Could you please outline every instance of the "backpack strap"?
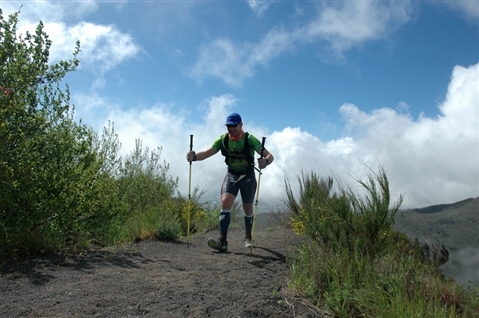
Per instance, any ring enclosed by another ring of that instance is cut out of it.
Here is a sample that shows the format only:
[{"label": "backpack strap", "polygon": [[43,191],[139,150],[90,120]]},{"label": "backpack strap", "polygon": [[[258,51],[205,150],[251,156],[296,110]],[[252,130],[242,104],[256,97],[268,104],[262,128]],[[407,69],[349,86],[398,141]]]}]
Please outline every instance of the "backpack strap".
[{"label": "backpack strap", "polygon": [[228,133],[224,134],[224,135],[221,147],[221,152],[224,157],[225,155],[225,161],[227,165],[228,153],[229,155],[228,144],[228,140],[229,138]]}]

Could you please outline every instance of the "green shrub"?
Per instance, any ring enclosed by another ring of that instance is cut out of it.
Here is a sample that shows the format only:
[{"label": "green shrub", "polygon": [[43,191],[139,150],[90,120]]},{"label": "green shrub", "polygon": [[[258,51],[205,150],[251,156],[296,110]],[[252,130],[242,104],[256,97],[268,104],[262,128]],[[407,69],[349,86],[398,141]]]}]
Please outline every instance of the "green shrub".
[{"label": "green shrub", "polygon": [[156,238],[161,241],[171,241],[171,242],[179,240],[181,236],[182,230],[181,232],[181,227],[179,223],[174,221],[164,221],[166,222],[161,222],[159,226],[157,228],[155,234],[156,234]]},{"label": "green shrub", "polygon": [[467,293],[452,281],[445,278],[434,263],[425,258],[417,240],[411,242],[406,235],[392,230],[394,216],[402,201],[402,195],[390,209],[389,184],[384,169],[380,167],[379,173],[370,175],[366,182],[357,180],[365,191],[362,198],[358,193],[340,186],[337,193],[332,192],[332,178],[321,179],[314,173],[301,175],[298,199],[295,197],[290,184],[286,182],[286,205],[293,213],[292,225],[295,231],[303,237],[303,243],[298,249],[291,263],[292,273],[290,287],[308,298],[315,304],[335,317],[477,317],[479,306],[476,301],[478,290]]},{"label": "green shrub", "polygon": [[27,33],[22,37],[17,36],[18,11],[5,20],[0,14],[0,46],[1,52],[0,63],[4,80],[1,84],[11,91],[10,95],[0,98],[0,224],[0,259],[16,255],[26,255],[64,250],[77,251],[93,245],[106,245],[123,242],[134,238],[154,235],[155,220],[167,209],[166,200],[170,199],[176,191],[177,181],[167,175],[169,164],[160,162],[161,148],[155,150],[143,149],[141,141],[137,140],[134,151],[123,160],[118,154],[121,145],[111,123],[104,131],[101,137],[86,125],[74,121],[68,86],[62,91],[60,84],[66,74],[75,70],[80,60],[76,58],[81,46],[77,43],[71,60],[49,64],[48,59],[51,43],[40,22],[34,34]]}]

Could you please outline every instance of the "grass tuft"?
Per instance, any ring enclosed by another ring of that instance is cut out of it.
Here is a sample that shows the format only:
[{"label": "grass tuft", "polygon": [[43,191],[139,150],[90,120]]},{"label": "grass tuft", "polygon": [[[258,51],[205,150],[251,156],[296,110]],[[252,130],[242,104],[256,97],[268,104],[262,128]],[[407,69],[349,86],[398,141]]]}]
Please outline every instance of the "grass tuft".
[{"label": "grass tuft", "polygon": [[[357,180],[364,190],[362,195],[340,185],[338,190],[333,192],[333,178],[320,178],[316,173],[302,174],[299,178],[299,193],[296,197],[290,184],[286,182],[286,206],[293,212],[292,225],[295,232],[304,238],[291,263],[292,275],[290,288],[306,297],[317,306],[337,317],[479,317],[478,289],[466,291],[450,279],[446,279],[439,269],[439,265],[447,259],[438,257],[431,259],[424,254],[418,240],[411,241],[406,235],[393,230],[394,217],[402,202],[403,196],[400,196],[396,203],[390,203],[389,183],[384,169],[380,167],[379,172],[370,174],[366,180]],[[436,256],[440,252],[442,247],[435,246]]]}]

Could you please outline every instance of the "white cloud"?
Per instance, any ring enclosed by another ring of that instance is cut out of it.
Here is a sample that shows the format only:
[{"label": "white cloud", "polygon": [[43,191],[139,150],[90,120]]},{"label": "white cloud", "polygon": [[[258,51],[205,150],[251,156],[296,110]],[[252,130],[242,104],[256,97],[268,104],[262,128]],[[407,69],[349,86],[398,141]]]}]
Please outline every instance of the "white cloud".
[{"label": "white cloud", "polygon": [[[377,109],[369,113],[364,112],[351,103],[340,106],[340,112],[346,121],[343,138],[325,142],[299,128],[288,127],[271,133],[262,128],[245,123],[245,129],[259,138],[266,136],[266,148],[275,155],[275,162],[262,172],[260,204],[280,205],[284,192],[284,179],[288,179],[294,184],[302,171],[308,172],[312,170],[323,176],[335,176],[346,186],[359,187],[354,178],[364,178],[381,164],[386,170],[390,183],[392,201],[396,201],[400,194],[405,194],[404,208],[424,207],[428,205],[454,202],[479,195],[479,85],[479,64],[467,67],[458,66],[454,68],[445,100],[438,106],[441,113],[437,118],[420,117],[416,120],[409,115],[387,108]],[[189,135],[194,134],[194,151],[206,150],[225,131],[223,123],[228,113],[237,109],[240,103],[233,95],[222,95],[205,100],[198,106],[205,115],[201,118],[189,119],[189,111],[174,112],[175,105],[157,105],[149,109],[123,111],[116,105],[108,106],[107,101],[91,98],[90,107],[106,109],[108,119],[112,121],[123,145],[123,155],[134,149],[135,138],[143,139],[143,145],[153,149],[163,145],[163,157],[170,165],[170,175],[180,177],[179,190],[186,194],[189,171],[185,156],[189,148]],[[204,200],[218,200],[220,183],[226,170],[223,157],[219,154],[207,160],[193,164],[193,185],[207,190]]]},{"label": "white cloud", "polygon": [[91,23],[82,22],[67,30],[65,30],[64,35],[72,39],[79,39],[81,43],[81,60],[90,67],[100,69],[101,74],[114,68],[119,64],[128,59],[135,56],[140,50],[131,36],[120,31],[113,25],[108,26],[91,24]]},{"label": "white cloud", "polygon": [[199,80],[206,76],[213,76],[221,79],[230,85],[235,86],[239,85],[243,79],[248,78],[254,75],[254,71],[251,65],[247,59],[250,49],[249,51],[248,45],[236,45],[227,39],[217,39],[207,45],[202,46],[199,51],[199,56],[195,66],[189,75]]},{"label": "white cloud", "polygon": [[267,10],[269,6],[273,4],[276,1],[272,0],[248,0],[248,3],[252,10],[260,16]]},{"label": "white cloud", "polygon": [[278,55],[291,48],[292,42],[289,34],[283,30],[277,29],[273,29],[257,45],[253,45],[246,43],[236,44],[227,39],[217,39],[207,45],[201,46],[198,59],[190,74],[191,77],[201,80],[206,76],[210,76],[219,78],[229,85],[234,86],[240,86],[244,79],[252,77],[255,73],[258,66],[267,64],[269,60]]},{"label": "white cloud", "polygon": [[29,1],[24,3],[13,1],[2,1],[3,9],[2,7],[3,13],[8,15],[12,13],[20,10],[21,14],[21,20],[24,19],[34,22],[42,21],[47,22],[47,21],[54,22],[65,20],[66,18],[71,17],[80,18],[94,11],[98,8],[98,3],[93,0],[86,0],[84,1],[61,2],[55,1]]},{"label": "white cloud", "polygon": [[239,86],[244,80],[253,76],[258,67],[266,65],[272,59],[296,46],[319,41],[326,41],[327,45],[325,49],[334,53],[337,57],[342,58],[343,52],[368,41],[380,39],[390,34],[409,20],[410,2],[406,1],[397,2],[348,1],[329,4],[321,9],[316,19],[299,28],[289,31],[279,27],[274,28],[269,32],[257,43],[235,43],[229,39],[225,38],[216,39],[200,48],[197,61],[189,76],[201,81],[205,77],[217,77],[232,86]]},{"label": "white cloud", "polygon": [[479,90],[479,64],[467,68],[459,66],[455,67],[445,100],[439,107],[441,115],[436,118],[427,118],[422,116],[416,121],[409,117],[387,108],[376,110],[369,114],[363,112],[353,105],[342,105],[341,112],[347,121],[349,127],[354,133],[358,149],[351,154],[371,167],[375,166],[375,160],[381,162],[388,171],[393,193],[406,193],[406,205],[417,206],[458,201],[467,197],[477,197],[479,193]]},{"label": "white cloud", "polygon": [[[44,26],[44,30],[52,42],[52,46],[50,50],[50,61],[55,62],[62,59],[66,60],[71,58],[77,41],[81,42],[81,51],[79,55],[80,67],[88,69],[97,75],[101,79],[103,75],[123,62],[137,55],[142,50],[130,35],[123,33],[114,25],[100,25],[81,21],[68,24],[68,20],[73,16],[77,18],[96,9],[98,5],[91,0],[79,3],[50,2],[34,3],[27,3],[21,10],[18,28],[20,34],[25,34],[28,30],[31,34],[42,20]],[[11,13],[18,10],[10,4],[6,12]]]},{"label": "white cloud", "polygon": [[94,93],[89,94],[85,94],[73,93],[71,97],[72,104],[76,106],[75,111],[75,119],[79,120],[81,119],[83,123],[88,123],[88,125],[101,132],[103,128],[107,126],[109,114],[120,108],[120,106],[116,104],[113,104],[107,100],[109,99]]},{"label": "white cloud", "polygon": [[393,1],[375,2],[371,1],[341,1],[326,7],[321,11],[317,20],[310,24],[305,29],[306,33],[305,36],[315,42],[319,38],[326,39],[330,44],[331,48],[337,55],[341,56],[344,51],[350,49],[355,46],[361,45],[367,41],[380,39],[391,33],[404,24],[409,20],[410,10],[410,1],[404,1],[399,2]]},{"label": "white cloud", "polygon": [[96,25],[91,23],[81,22],[72,27],[68,27],[63,23],[54,22],[45,24],[45,30],[53,42],[50,54],[52,61],[71,58],[71,54],[75,46],[76,41],[80,40],[81,50],[79,57],[81,63],[80,67],[94,70],[97,74],[102,74],[114,68],[119,64],[128,59],[136,55],[140,49],[129,35],[121,33],[115,26]]},{"label": "white cloud", "polygon": [[477,23],[477,22],[479,18],[479,2],[477,1],[446,1],[442,2],[443,1],[435,3],[436,4],[445,5],[452,9],[453,10],[460,13],[461,14],[468,20],[472,22]]}]

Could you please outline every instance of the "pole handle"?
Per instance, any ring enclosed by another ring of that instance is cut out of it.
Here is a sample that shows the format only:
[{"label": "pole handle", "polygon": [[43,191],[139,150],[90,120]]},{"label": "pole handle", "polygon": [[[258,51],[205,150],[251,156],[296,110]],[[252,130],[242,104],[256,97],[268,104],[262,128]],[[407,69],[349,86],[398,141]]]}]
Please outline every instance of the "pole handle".
[{"label": "pole handle", "polygon": [[[190,135],[190,153],[193,149],[193,135]],[[192,165],[192,164],[191,160],[189,164]]]},{"label": "pole handle", "polygon": [[262,137],[261,152],[261,158],[263,158],[264,150],[266,148],[264,148],[266,137]]}]

